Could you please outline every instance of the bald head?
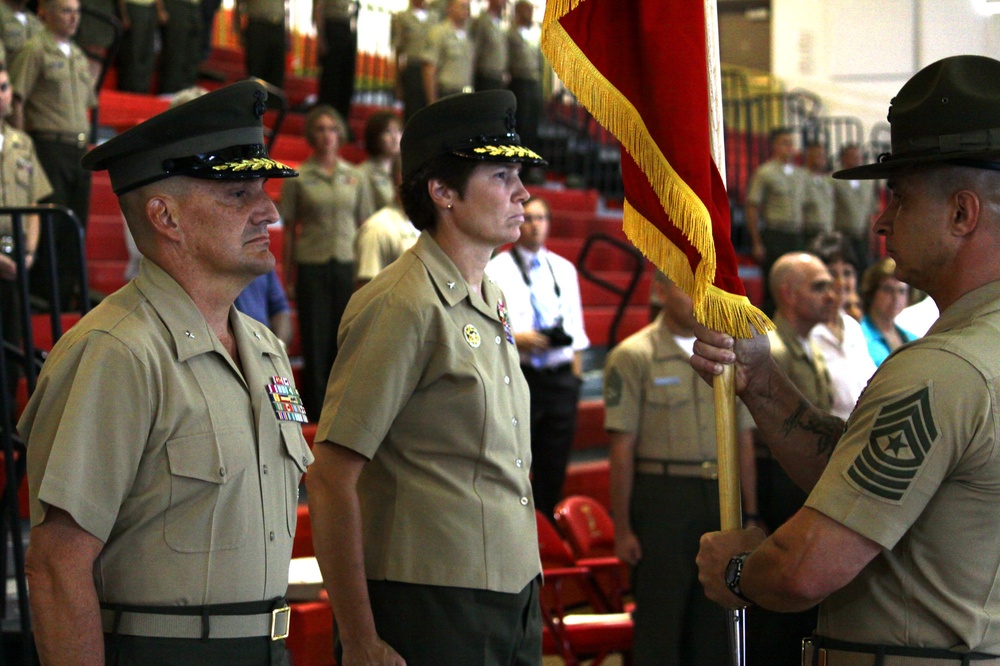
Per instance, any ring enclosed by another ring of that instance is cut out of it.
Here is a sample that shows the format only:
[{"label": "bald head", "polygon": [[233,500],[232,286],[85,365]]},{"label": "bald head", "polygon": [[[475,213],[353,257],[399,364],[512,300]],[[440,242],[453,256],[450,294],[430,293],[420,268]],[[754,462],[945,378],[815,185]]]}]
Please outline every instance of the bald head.
[{"label": "bald head", "polygon": [[812,254],[797,252],[784,255],[777,260],[773,266],[769,278],[769,287],[777,305],[776,314],[790,322],[804,338],[816,324],[831,320],[836,314],[837,305],[831,275],[821,260]]}]

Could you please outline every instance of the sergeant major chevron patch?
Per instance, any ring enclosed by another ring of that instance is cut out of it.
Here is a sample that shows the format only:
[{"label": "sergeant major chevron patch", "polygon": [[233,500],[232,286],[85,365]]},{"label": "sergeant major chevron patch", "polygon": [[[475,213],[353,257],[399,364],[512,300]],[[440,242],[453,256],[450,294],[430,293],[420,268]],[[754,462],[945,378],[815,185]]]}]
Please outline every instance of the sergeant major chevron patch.
[{"label": "sergeant major chevron patch", "polygon": [[876,496],[894,501],[901,499],[926,458],[932,445],[936,441],[938,434],[931,411],[929,398],[930,388],[925,387],[893,403],[885,405],[880,409],[870,430],[868,444],[858,455],[853,464],[845,473],[860,488]]}]

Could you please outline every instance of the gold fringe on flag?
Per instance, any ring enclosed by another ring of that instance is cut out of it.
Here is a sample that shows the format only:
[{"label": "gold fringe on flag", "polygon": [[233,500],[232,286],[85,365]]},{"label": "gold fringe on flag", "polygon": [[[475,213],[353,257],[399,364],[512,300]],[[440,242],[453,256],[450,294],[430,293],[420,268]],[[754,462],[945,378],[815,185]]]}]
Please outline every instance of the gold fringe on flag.
[{"label": "gold fringe on flag", "polygon": [[585,0],[548,0],[542,26],[542,49],[558,76],[597,121],[615,136],[644,173],[670,219],[701,256],[696,275],[692,273],[687,257],[626,201],[623,225],[626,235],[640,251],[661,270],[672,278],[693,300],[696,318],[706,326],[740,337],[752,337],[751,326],[761,332],[772,329],[773,325],[746,297],[729,294],[713,286],[716,272],[716,258],[710,213],[698,196],[674,170],[653,139],[637,109],[588,59],[558,21]]}]

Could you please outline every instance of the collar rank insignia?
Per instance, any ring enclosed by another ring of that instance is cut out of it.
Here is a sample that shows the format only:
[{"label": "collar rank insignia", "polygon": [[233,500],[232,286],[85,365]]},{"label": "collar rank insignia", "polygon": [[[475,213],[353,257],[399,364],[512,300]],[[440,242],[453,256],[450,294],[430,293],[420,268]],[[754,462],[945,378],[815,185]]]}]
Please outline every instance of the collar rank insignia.
[{"label": "collar rank insignia", "polygon": [[507,339],[509,343],[514,344],[515,342],[509,320],[508,312],[504,299],[499,299],[497,305],[497,313],[504,330]]},{"label": "collar rank insignia", "polygon": [[930,405],[930,387],[925,387],[895,402],[881,407],[870,429],[868,442],[845,474],[857,487],[873,495],[895,502],[901,500],[929,453],[939,434],[934,421]]},{"label": "collar rank insignia", "polygon": [[277,419],[284,421],[293,421],[301,423],[309,423],[308,418],[299,393],[292,385],[289,379],[274,375],[266,386],[266,390]]}]

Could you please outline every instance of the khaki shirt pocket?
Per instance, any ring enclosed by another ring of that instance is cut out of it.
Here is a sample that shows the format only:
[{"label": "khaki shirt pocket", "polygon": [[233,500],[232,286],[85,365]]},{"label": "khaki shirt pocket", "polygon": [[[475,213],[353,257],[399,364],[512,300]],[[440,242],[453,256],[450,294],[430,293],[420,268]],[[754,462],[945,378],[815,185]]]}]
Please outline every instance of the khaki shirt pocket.
[{"label": "khaki shirt pocket", "polygon": [[687,449],[695,427],[694,420],[694,406],[690,380],[675,373],[665,372],[653,374],[646,387],[646,398],[642,421],[642,430],[640,438],[640,456],[661,459],[683,459],[687,457]]},{"label": "khaki shirt pocket", "polygon": [[253,502],[260,502],[256,485],[246,472],[247,466],[255,464],[246,433],[240,430],[201,433],[171,440],[166,443],[170,483],[170,500],[165,519],[164,538],[169,547],[179,552],[198,553],[239,548],[246,542],[249,532]]},{"label": "khaki shirt pocket", "polygon": [[289,536],[294,536],[296,527],[300,482],[309,464],[313,463],[314,457],[303,436],[301,425],[295,422],[281,422],[280,428],[285,456],[283,463],[285,478],[285,491],[287,526]]},{"label": "khaki shirt pocket", "polygon": [[47,81],[59,83],[69,79],[70,73],[69,61],[65,57],[50,55],[45,55],[43,59],[44,71],[44,77]]}]

